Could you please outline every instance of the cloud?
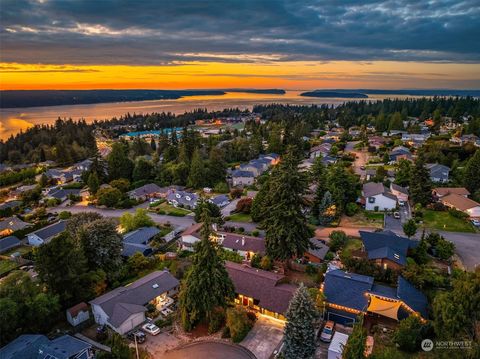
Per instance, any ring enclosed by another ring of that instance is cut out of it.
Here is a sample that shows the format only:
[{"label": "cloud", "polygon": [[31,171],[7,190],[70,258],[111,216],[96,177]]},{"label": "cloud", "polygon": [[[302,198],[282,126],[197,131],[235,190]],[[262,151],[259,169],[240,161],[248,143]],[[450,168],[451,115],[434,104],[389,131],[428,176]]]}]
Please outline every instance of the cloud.
[{"label": "cloud", "polygon": [[241,62],[270,62],[303,60],[320,61],[346,60],[361,61],[385,60],[480,63],[480,48],[477,43],[480,32],[480,5],[478,0],[451,0],[422,2],[411,0],[368,0],[359,5],[357,1],[271,0],[246,1],[240,0],[161,0],[121,0],[84,1],[54,0],[45,1],[27,0],[2,0],[2,23],[0,27],[1,62],[40,63],[158,65],[190,61]]},{"label": "cloud", "polygon": [[9,118],[3,121],[0,121],[0,138],[8,138],[10,135],[15,134],[23,130],[25,130],[33,126],[33,124],[23,119],[19,118]]}]

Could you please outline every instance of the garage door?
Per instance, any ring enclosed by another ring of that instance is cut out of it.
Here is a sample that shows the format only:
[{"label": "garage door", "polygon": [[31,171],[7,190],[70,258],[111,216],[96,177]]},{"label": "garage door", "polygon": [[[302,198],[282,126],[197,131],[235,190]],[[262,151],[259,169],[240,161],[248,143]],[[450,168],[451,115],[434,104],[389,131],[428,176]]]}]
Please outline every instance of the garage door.
[{"label": "garage door", "polygon": [[355,319],[335,313],[330,312],[328,313],[327,314],[327,320],[331,320],[335,322],[336,323],[346,326],[353,326],[353,324],[355,321]]}]

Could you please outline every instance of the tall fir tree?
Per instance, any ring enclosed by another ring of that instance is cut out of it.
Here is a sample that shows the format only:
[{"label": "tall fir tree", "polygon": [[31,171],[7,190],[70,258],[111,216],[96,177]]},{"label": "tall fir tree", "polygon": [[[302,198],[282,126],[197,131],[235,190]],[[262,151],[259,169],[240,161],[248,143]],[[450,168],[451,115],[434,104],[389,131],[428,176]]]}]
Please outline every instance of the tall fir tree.
[{"label": "tall fir tree", "polygon": [[110,153],[107,158],[108,168],[108,174],[111,181],[116,179],[123,178],[130,180],[132,176],[133,166],[134,168],[133,162],[129,159],[128,154],[128,144],[123,143],[119,142],[115,142],[112,146],[112,149]]},{"label": "tall fir tree", "polygon": [[315,160],[310,174],[312,183],[316,185],[315,194],[314,200],[312,208],[312,215],[317,219],[319,215],[319,207],[322,201],[327,190],[327,176],[326,169],[323,163],[321,157],[317,157]]},{"label": "tall fir tree", "polygon": [[91,172],[88,178],[87,184],[89,189],[90,194],[95,195],[99,188],[100,187],[99,180],[98,176],[96,172]]},{"label": "tall fir tree", "polygon": [[289,307],[286,313],[286,322],[284,331],[285,349],[284,354],[286,359],[295,359],[312,358],[315,353],[316,348],[315,337],[315,327],[314,323],[318,316],[316,308],[311,296],[306,287],[302,283],[297,290],[290,302]]},{"label": "tall fir tree", "polygon": [[294,149],[290,146],[287,152],[280,162],[273,170],[271,176],[269,186],[269,192],[266,199],[267,207],[263,209],[265,214],[262,224],[265,229],[267,253],[272,259],[285,261],[293,257],[301,257],[311,246],[309,239],[312,235],[312,231],[309,227],[304,211],[305,204],[303,196],[306,192],[307,186],[307,180],[306,175],[298,170],[299,158],[294,155]]},{"label": "tall fir tree", "polygon": [[467,189],[473,194],[480,190],[480,149],[477,149],[475,153],[469,160],[467,164],[465,169],[464,180],[464,184]]},{"label": "tall fir tree", "polygon": [[204,162],[201,157],[200,150],[196,149],[193,154],[191,162],[190,170],[189,175],[187,181],[187,186],[194,188],[202,188],[205,183],[205,171]]},{"label": "tall fir tree", "polygon": [[197,324],[202,321],[209,321],[214,310],[219,307],[226,307],[227,303],[234,298],[234,288],[223,261],[219,256],[217,250],[217,246],[210,239],[212,221],[208,208],[205,207],[202,218],[201,240],[194,245],[195,252],[192,258],[192,265],[188,272],[182,285],[179,297],[179,305],[181,316],[182,325],[187,330],[191,330]]},{"label": "tall fir tree", "polygon": [[426,206],[431,200],[431,192],[432,186],[428,169],[426,168],[423,154],[419,154],[412,169],[411,174],[409,192],[410,192],[410,196],[415,203],[419,203],[423,206]]},{"label": "tall fir tree", "polygon": [[345,346],[343,349],[342,356],[343,359],[361,359],[365,358],[365,354],[367,334],[366,330],[363,327],[363,317],[360,317],[358,321],[354,325],[352,333],[349,337]]},{"label": "tall fir tree", "polygon": [[329,191],[325,192],[325,193],[323,198],[318,206],[318,220],[319,224],[324,226],[330,224],[334,220],[337,213],[336,210],[336,206]]}]

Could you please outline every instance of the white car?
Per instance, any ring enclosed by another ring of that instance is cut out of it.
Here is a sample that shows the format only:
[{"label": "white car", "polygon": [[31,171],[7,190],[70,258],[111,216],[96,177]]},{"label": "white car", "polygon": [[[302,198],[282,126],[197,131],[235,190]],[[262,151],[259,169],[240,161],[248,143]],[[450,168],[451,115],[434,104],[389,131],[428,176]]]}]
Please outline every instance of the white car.
[{"label": "white car", "polygon": [[479,227],[480,227],[480,220],[478,219],[475,219],[471,220],[471,222],[474,226]]},{"label": "white car", "polygon": [[148,323],[142,326],[142,330],[154,336],[160,333],[160,328],[154,324],[152,323]]},{"label": "white car", "polygon": [[405,206],[405,201],[403,200],[399,200],[398,202],[400,206]]}]

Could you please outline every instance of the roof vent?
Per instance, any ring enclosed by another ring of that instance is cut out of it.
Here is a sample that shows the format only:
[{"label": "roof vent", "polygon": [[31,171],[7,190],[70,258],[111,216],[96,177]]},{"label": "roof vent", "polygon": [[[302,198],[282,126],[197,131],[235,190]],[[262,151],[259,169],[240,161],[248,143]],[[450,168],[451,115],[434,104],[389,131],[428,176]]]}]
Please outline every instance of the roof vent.
[{"label": "roof vent", "polygon": [[155,284],[152,285],[152,288],[156,289],[160,286],[159,285],[155,283]]}]

